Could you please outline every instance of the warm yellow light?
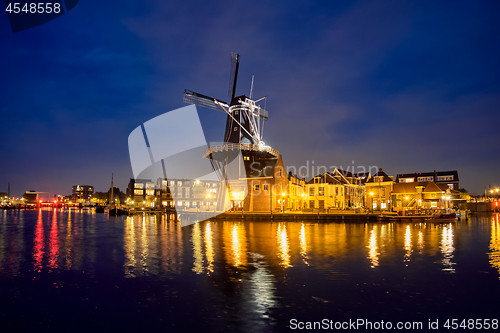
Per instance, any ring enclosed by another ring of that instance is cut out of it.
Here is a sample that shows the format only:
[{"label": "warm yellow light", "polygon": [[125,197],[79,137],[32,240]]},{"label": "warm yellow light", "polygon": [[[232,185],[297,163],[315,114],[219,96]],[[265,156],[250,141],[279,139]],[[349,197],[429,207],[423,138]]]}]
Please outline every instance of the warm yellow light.
[{"label": "warm yellow light", "polygon": [[285,192],[282,192],[282,193],[283,198],[286,194]]},{"label": "warm yellow light", "polygon": [[375,194],[372,192],[370,192],[370,196],[373,196]]},{"label": "warm yellow light", "polygon": [[410,198],[407,196],[404,198],[407,200]]},{"label": "warm yellow light", "polygon": [[493,193],[495,191],[491,190],[490,189],[490,193]]},{"label": "warm yellow light", "polygon": [[499,191],[498,187],[497,189],[495,189],[496,192],[500,192]]},{"label": "warm yellow light", "polygon": [[210,193],[209,193],[205,196],[208,198],[210,198]]},{"label": "warm yellow light", "polygon": [[302,193],[301,196],[304,197],[304,193]]}]

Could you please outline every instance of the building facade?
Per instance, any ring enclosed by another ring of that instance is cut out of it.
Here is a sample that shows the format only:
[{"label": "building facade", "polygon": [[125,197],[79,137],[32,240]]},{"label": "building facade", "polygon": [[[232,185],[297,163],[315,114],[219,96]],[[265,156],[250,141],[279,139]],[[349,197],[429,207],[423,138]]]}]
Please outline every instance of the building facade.
[{"label": "building facade", "polygon": [[429,181],[427,182],[412,182],[394,183],[392,195],[393,209],[395,211],[399,211],[412,213],[429,210],[433,210],[451,208],[453,205],[453,200],[457,200],[458,191],[452,191],[447,184],[438,184],[433,181]]},{"label": "building facade", "polygon": [[366,208],[370,211],[392,211],[393,202],[391,197],[393,190],[394,180],[393,176],[388,176],[381,167],[377,173],[370,177],[365,183],[365,204]]},{"label": "building facade", "polygon": [[72,198],[73,202],[77,202],[79,203],[84,202],[88,202],[89,201],[91,196],[94,194],[94,190],[93,186],[85,185],[76,185],[72,186]]}]

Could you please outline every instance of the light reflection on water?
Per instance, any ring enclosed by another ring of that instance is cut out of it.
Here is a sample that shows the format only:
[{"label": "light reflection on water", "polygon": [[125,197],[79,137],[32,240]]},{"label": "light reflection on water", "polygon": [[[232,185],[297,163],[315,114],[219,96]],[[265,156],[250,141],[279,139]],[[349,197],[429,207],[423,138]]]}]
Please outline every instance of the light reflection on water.
[{"label": "light reflection on water", "polygon": [[[4,281],[21,276],[28,277],[29,282],[52,278],[67,289],[79,284],[82,275],[94,282],[113,281],[111,287],[120,290],[128,282],[141,290],[134,297],[150,307],[153,299],[162,308],[165,304],[191,302],[187,307],[190,311],[202,297],[206,297],[202,312],[211,319],[215,307],[215,317],[230,321],[245,318],[246,331],[265,331],[267,323],[276,321],[276,310],[286,311],[286,318],[306,310],[312,316],[318,308],[328,314],[347,308],[355,311],[366,301],[371,310],[385,302],[387,309],[411,298],[419,301],[411,304],[421,311],[431,302],[451,302],[451,292],[445,295],[439,294],[451,281],[458,286],[453,292],[467,289],[471,278],[485,282],[489,278],[497,284],[500,273],[500,226],[499,215],[450,224],[367,223],[363,221],[348,223],[281,222],[206,221],[183,227],[172,219],[150,215],[118,218],[76,210],[0,211],[0,277]],[[123,296],[125,300],[135,290],[131,286]],[[421,289],[428,290],[426,295],[419,295]],[[65,280],[64,275],[79,278]],[[184,288],[183,297],[176,297]],[[87,297],[77,298],[77,304]],[[462,283],[456,277],[464,277]],[[135,298],[131,303],[138,306]]]},{"label": "light reflection on water", "polygon": [[491,218],[491,235],[490,246],[489,261],[492,267],[496,268],[500,274],[500,214],[495,214],[495,216]]},{"label": "light reflection on water", "polygon": [[[151,274],[180,274],[188,255],[192,264],[191,270],[198,274],[216,272],[224,267],[247,268],[253,262],[248,253],[259,253],[270,266],[290,269],[297,265],[309,266],[324,273],[342,276],[350,273],[345,264],[346,259],[367,258],[366,267],[379,270],[382,265],[392,265],[398,262],[408,265],[417,257],[430,260],[439,254],[442,271],[455,272],[458,268],[455,257],[455,234],[460,225],[448,224],[441,225],[425,224],[329,223],[325,224],[286,222],[272,223],[252,222],[200,222],[182,229],[178,223],[165,217],[147,216],[137,216],[110,220],[102,215],[90,214],[74,211],[41,210],[28,213],[36,218],[27,225],[22,211],[8,225],[4,220],[0,226],[0,262],[1,272],[16,276],[24,265],[26,249],[30,251],[32,257],[28,260],[34,272],[68,270],[95,272],[96,266],[105,257],[110,269],[121,266],[125,277],[136,277]],[[490,229],[489,264],[500,272],[500,233],[498,214],[491,218]],[[189,241],[189,249],[185,243],[186,236]],[[471,228],[466,223],[462,228]],[[397,260],[401,248],[402,256]]]},{"label": "light reflection on water", "polygon": [[442,261],[443,265],[443,270],[450,272],[456,272],[454,267],[455,263],[453,262],[454,254],[454,242],[453,227],[450,225],[443,226],[443,227],[440,246],[443,257]]},{"label": "light reflection on water", "polygon": [[405,252],[404,261],[409,263],[412,252],[412,244],[411,239],[412,235],[411,233],[411,229],[409,225],[407,225],[406,228],[404,240],[404,246]]},{"label": "light reflection on water", "polygon": [[370,236],[368,248],[369,249],[368,256],[371,261],[371,267],[373,268],[377,266],[379,266],[379,259],[378,259],[380,254],[378,251],[377,243],[376,226],[374,226],[374,227],[370,232]]}]

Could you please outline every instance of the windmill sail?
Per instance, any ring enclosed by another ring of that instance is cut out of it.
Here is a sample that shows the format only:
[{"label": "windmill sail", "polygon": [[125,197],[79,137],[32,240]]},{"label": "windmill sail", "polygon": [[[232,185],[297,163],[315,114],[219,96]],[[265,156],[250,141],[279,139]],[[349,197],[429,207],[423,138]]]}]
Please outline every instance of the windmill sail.
[{"label": "windmill sail", "polygon": [[[194,92],[189,90],[185,90],[183,100],[184,103],[192,104],[207,108],[213,109],[219,111],[225,112],[225,110],[219,105],[214,102],[216,99],[211,97]],[[225,106],[226,107],[228,107],[227,103],[223,102],[224,101],[217,100],[217,102]]]},{"label": "windmill sail", "polygon": [[239,54],[231,52],[231,63],[230,80],[228,94],[229,99],[230,97],[230,102],[231,104],[235,96],[236,86],[238,73],[239,65]]}]

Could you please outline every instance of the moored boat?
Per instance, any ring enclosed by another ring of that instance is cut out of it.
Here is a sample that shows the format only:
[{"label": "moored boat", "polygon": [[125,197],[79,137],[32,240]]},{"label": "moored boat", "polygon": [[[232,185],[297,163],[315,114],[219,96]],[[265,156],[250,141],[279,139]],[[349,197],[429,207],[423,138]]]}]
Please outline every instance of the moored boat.
[{"label": "moored boat", "polygon": [[427,219],[425,219],[425,222],[436,222],[443,223],[456,222],[457,220],[457,216],[455,213],[452,213],[448,214],[440,214],[432,216]]}]

